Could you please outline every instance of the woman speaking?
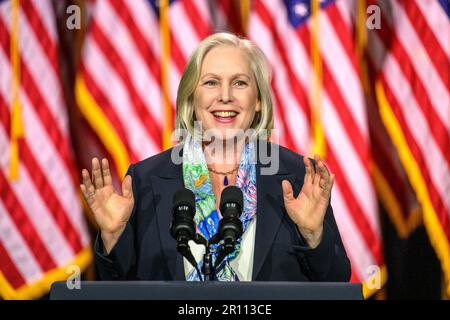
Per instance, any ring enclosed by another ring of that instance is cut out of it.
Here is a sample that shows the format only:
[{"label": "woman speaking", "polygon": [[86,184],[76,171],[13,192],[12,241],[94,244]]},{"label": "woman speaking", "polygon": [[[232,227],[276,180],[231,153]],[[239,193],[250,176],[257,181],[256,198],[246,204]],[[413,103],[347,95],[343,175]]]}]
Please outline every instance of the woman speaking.
[{"label": "woman speaking", "polygon": [[[350,264],[343,246],[330,204],[330,198],[334,178],[317,155],[314,160],[299,155],[281,146],[268,142],[273,124],[273,116],[269,65],[262,51],[252,42],[227,33],[217,33],[203,40],[190,58],[180,81],[176,105],[176,129],[188,132],[178,148],[173,148],[132,165],[123,181],[121,195],[114,190],[107,160],[92,159],[92,175],[85,168],[82,172],[83,182],[81,190],[94,215],[100,229],[94,246],[97,269],[102,280],[182,280],[195,281],[203,278],[201,265],[205,248],[190,241],[192,252],[198,264],[197,269],[178,253],[176,240],[170,234],[173,195],[182,188],[190,189],[195,196],[195,213],[194,220],[197,233],[207,240],[216,235],[222,215],[219,203],[223,189],[231,185],[238,187],[243,193],[242,220],[243,233],[237,241],[233,252],[227,255],[214,271],[214,279],[225,281],[350,281]],[[260,151],[264,149],[278,150],[270,154],[270,161],[276,164],[277,171],[268,174]],[[213,262],[217,257],[218,251],[212,249]],[[259,148],[264,142],[268,148]]]}]

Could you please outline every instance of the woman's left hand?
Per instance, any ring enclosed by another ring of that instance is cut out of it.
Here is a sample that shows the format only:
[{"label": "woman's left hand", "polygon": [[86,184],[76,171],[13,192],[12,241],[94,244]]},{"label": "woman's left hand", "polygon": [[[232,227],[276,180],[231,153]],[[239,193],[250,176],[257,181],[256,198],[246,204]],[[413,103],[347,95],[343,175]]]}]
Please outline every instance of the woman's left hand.
[{"label": "woman's left hand", "polygon": [[310,247],[314,249],[319,245],[322,239],[324,219],[329,202],[332,188],[334,183],[334,175],[329,172],[318,155],[315,156],[316,166],[316,173],[313,162],[308,158],[304,156],[304,162],[306,170],[303,186],[297,198],[294,197],[292,186],[289,181],[285,180],[282,183],[285,207],[289,216],[297,226],[300,232],[307,242]]}]

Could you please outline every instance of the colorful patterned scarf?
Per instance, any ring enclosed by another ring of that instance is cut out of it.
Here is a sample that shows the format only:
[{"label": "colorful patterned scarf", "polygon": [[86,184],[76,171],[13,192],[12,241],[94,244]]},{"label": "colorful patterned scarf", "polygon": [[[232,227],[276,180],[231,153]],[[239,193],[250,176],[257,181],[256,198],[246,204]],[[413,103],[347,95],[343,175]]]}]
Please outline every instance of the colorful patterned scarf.
[{"label": "colorful patterned scarf", "polygon": [[[185,187],[191,190],[195,194],[196,202],[196,213],[194,219],[197,226],[197,232],[202,234],[204,238],[208,240],[218,232],[219,221],[221,216],[216,209],[216,200],[213,190],[205,158],[203,152],[201,141],[189,135],[186,140],[183,147],[183,178]],[[256,158],[254,142],[251,141],[245,145],[241,157],[235,185],[242,190],[244,198],[244,205],[243,212],[240,219],[243,223],[243,230],[245,231],[256,213],[257,202],[256,185]],[[239,255],[242,237],[237,240],[234,252],[226,257],[215,270],[217,280],[222,281],[239,281],[238,277],[229,263]],[[213,266],[218,256],[219,245],[213,245],[211,249]],[[195,269],[187,276],[187,281],[200,281],[199,276]],[[198,265],[198,269],[202,272],[203,260]]]}]

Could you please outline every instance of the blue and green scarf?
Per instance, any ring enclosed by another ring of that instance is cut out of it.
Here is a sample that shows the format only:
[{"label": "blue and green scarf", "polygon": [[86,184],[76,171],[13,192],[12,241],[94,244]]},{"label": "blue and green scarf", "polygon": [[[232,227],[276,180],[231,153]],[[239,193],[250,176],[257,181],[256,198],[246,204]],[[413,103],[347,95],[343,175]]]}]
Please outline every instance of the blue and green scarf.
[{"label": "blue and green scarf", "polygon": [[[203,152],[201,141],[189,135],[186,139],[183,148],[183,178],[185,187],[189,189],[195,194],[196,204],[196,211],[194,219],[197,227],[197,232],[201,234],[204,238],[208,240],[216,234],[218,230],[219,221],[221,217],[216,208],[216,200],[213,190],[205,158]],[[244,205],[243,212],[240,218],[243,223],[243,230],[245,231],[252,220],[256,213],[257,204],[255,143],[251,140],[244,147],[241,157],[235,185],[242,190],[244,198]],[[239,281],[238,277],[230,265],[230,262],[238,256],[241,249],[242,236],[236,243],[235,251],[227,256],[215,270],[217,280],[222,281]],[[201,281],[195,269],[187,276],[187,281]],[[217,258],[219,249],[219,245],[214,245],[211,249],[213,264]],[[202,270],[203,261],[198,264],[198,269]]]}]

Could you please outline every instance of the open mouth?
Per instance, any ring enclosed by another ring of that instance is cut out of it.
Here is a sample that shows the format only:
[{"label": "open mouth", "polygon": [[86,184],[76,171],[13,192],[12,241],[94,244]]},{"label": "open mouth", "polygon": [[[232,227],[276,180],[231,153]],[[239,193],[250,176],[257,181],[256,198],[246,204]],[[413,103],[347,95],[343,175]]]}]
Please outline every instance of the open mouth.
[{"label": "open mouth", "polygon": [[236,117],[238,114],[237,112],[231,111],[214,111],[212,113],[216,121],[223,123],[228,123],[233,122]]}]

